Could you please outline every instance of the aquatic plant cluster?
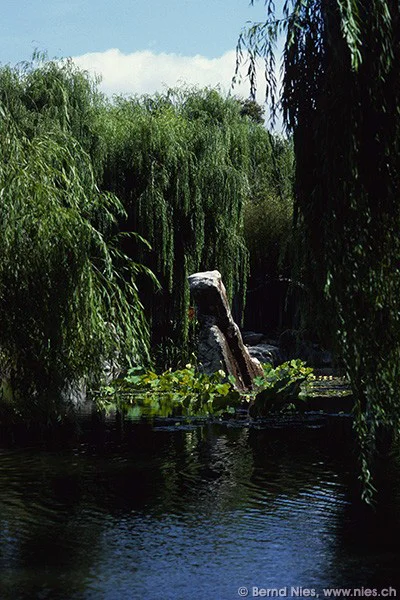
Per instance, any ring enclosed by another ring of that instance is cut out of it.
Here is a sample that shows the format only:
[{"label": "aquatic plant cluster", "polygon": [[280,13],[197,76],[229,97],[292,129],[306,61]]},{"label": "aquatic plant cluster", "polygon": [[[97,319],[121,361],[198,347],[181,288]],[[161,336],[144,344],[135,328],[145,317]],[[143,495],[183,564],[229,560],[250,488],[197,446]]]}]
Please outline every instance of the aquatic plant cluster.
[{"label": "aquatic plant cluster", "polygon": [[138,367],[130,369],[126,376],[116,379],[109,385],[103,387],[96,395],[98,405],[107,410],[118,409],[131,418],[159,416],[216,416],[234,414],[240,408],[246,409],[252,417],[260,417],[294,408],[301,408],[309,386],[314,379],[313,370],[299,360],[293,360],[274,368],[269,364],[263,364],[264,374],[254,379],[253,389],[247,393],[241,393],[236,389],[234,377],[220,370],[211,375],[201,372],[199,366],[189,363],[183,368],[175,371],[169,369],[161,374]]}]

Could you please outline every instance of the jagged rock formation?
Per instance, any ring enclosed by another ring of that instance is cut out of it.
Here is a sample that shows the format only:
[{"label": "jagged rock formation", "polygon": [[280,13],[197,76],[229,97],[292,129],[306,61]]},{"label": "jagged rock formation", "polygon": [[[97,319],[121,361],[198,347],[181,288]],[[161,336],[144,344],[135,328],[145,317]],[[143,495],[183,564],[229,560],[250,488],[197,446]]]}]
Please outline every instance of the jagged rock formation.
[{"label": "jagged rock formation", "polygon": [[197,306],[197,314],[200,325],[198,352],[198,358],[205,372],[210,374],[222,369],[235,378],[237,388],[241,390],[251,389],[254,376],[263,376],[263,370],[258,360],[252,359],[243,341],[239,328],[233,319],[220,273],[216,270],[191,274],[188,279],[192,296]]}]

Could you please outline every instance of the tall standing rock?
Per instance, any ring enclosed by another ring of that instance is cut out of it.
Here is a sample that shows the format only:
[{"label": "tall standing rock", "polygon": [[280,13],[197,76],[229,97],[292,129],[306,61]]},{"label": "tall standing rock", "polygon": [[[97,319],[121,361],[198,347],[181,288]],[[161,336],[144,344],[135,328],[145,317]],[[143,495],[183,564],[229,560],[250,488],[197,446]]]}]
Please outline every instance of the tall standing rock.
[{"label": "tall standing rock", "polygon": [[232,317],[225,289],[219,272],[216,270],[191,274],[188,279],[192,296],[197,306],[197,314],[200,325],[198,352],[198,358],[205,372],[210,374],[222,368],[224,370],[235,378],[237,388],[241,390],[251,389],[254,377],[263,375],[263,370],[259,362],[251,357],[243,342],[240,330]]}]

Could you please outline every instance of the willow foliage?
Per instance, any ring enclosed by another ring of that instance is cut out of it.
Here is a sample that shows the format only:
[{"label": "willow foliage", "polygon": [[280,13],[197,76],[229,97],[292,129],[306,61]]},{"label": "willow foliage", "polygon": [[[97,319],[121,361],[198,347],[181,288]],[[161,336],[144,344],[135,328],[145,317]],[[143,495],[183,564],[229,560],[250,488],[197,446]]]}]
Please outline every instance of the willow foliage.
[{"label": "willow foliage", "polygon": [[[185,350],[189,326],[189,288],[186,276],[198,270],[219,269],[238,314],[243,306],[248,272],[248,253],[243,234],[244,205],[264,193],[258,188],[262,172],[271,174],[271,137],[261,124],[245,114],[250,107],[233,98],[223,98],[217,90],[179,89],[151,97],[106,99],[97,91],[96,82],[69,61],[40,61],[0,69],[0,103],[3,113],[1,125],[0,149],[4,156],[0,168],[0,186],[3,202],[0,208],[0,314],[5,324],[0,337],[3,370],[14,374],[14,383],[29,388],[55,389],[67,381],[98,372],[105,359],[113,353],[123,360],[139,361],[147,357],[148,331],[144,317],[142,302],[151,321],[153,343],[172,341],[182,354]],[[161,291],[148,276],[149,268],[158,275]]]},{"label": "willow foliage", "polygon": [[139,232],[149,240],[154,251],[141,253],[140,258],[156,273],[163,285],[163,293],[153,298],[151,312],[155,339],[170,338],[181,344],[187,340],[189,297],[187,276],[193,272],[218,268],[221,272],[230,298],[236,296],[242,304],[248,272],[248,254],[243,237],[243,207],[250,194],[251,176],[262,161],[268,162],[269,137],[263,127],[242,116],[240,103],[236,100],[223,98],[216,90],[175,90],[153,97],[125,99],[119,98],[111,105],[105,106],[101,121],[107,153],[104,168],[103,186],[115,192],[123,201],[128,213],[127,227]]},{"label": "willow foliage", "polygon": [[[44,113],[30,107],[32,78],[41,81],[38,73],[21,76],[6,67],[0,74],[1,87],[0,120],[0,321],[0,367],[3,381],[11,385],[15,406],[20,402],[26,417],[32,407],[32,416],[41,406],[47,415],[56,406],[60,391],[67,383],[78,383],[81,378],[92,379],[99,376],[106,360],[133,361],[146,359],[148,331],[135,282],[141,267],[122,254],[115,238],[117,220],[123,218],[124,209],[115,196],[100,193],[96,185],[91,160],[72,132],[72,119],[67,110],[65,123],[55,115],[50,116],[52,102],[44,103]],[[42,83],[43,90],[49,84],[47,67]],[[56,88],[64,84],[49,78]],[[62,89],[66,99],[69,90]]]},{"label": "willow foliage", "polygon": [[[256,164],[252,181],[250,201],[245,204],[244,227],[245,239],[250,255],[250,269],[254,284],[265,282],[266,278],[278,278],[284,275],[288,276],[289,258],[292,234],[293,216],[293,192],[294,156],[291,141],[280,135],[273,135],[271,139],[271,144],[265,148],[268,157]],[[264,320],[268,322],[268,309],[266,305]]]},{"label": "willow foliage", "polygon": [[18,125],[30,138],[40,132],[45,133],[56,128],[73,137],[91,157],[95,172],[101,162],[102,150],[101,140],[97,134],[95,115],[98,107],[102,105],[103,99],[97,88],[98,81],[76,67],[71,60],[48,61],[45,56],[37,55],[33,61],[20,63],[15,67],[5,66],[0,69],[0,99]]},{"label": "willow foliage", "polygon": [[[400,177],[400,121],[399,117],[400,93],[400,6],[396,0],[297,0],[285,2],[283,14],[277,20],[272,1],[267,1],[268,21],[261,27],[256,26],[240,42],[253,44],[253,53],[262,53],[271,65],[274,43],[280,30],[287,34],[284,56],[282,104],[287,125],[293,132],[296,158],[297,200],[298,222],[303,231],[305,275],[316,299],[325,297],[330,321],[335,332],[357,399],[355,410],[356,426],[360,439],[363,476],[366,496],[371,495],[370,457],[374,449],[377,429],[383,425],[399,431],[400,407],[398,388],[400,372],[400,206],[399,199]],[[271,93],[277,105],[276,91],[272,82]]]}]

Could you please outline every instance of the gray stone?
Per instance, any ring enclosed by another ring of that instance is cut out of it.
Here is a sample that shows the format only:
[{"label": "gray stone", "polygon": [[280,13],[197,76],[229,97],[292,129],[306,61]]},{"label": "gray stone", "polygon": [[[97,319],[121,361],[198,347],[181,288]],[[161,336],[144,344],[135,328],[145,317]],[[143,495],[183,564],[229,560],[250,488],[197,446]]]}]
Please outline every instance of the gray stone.
[{"label": "gray stone", "polygon": [[233,319],[220,273],[216,270],[191,274],[188,279],[192,296],[197,306],[197,315],[200,326],[198,349],[198,359],[205,373],[211,374],[221,369],[235,378],[236,387],[241,390],[251,389],[254,376],[263,376],[263,370],[258,360],[252,359],[243,341],[239,328]]},{"label": "gray stone", "polygon": [[268,363],[272,365],[272,366],[276,366],[282,362],[282,357],[280,352],[279,347],[268,344],[259,344],[248,347],[249,354],[254,358],[256,358],[259,362],[264,363]]},{"label": "gray stone", "polygon": [[242,332],[242,336],[244,343],[248,346],[254,346],[260,344],[264,336],[262,333],[258,333],[251,331],[244,331]]}]

